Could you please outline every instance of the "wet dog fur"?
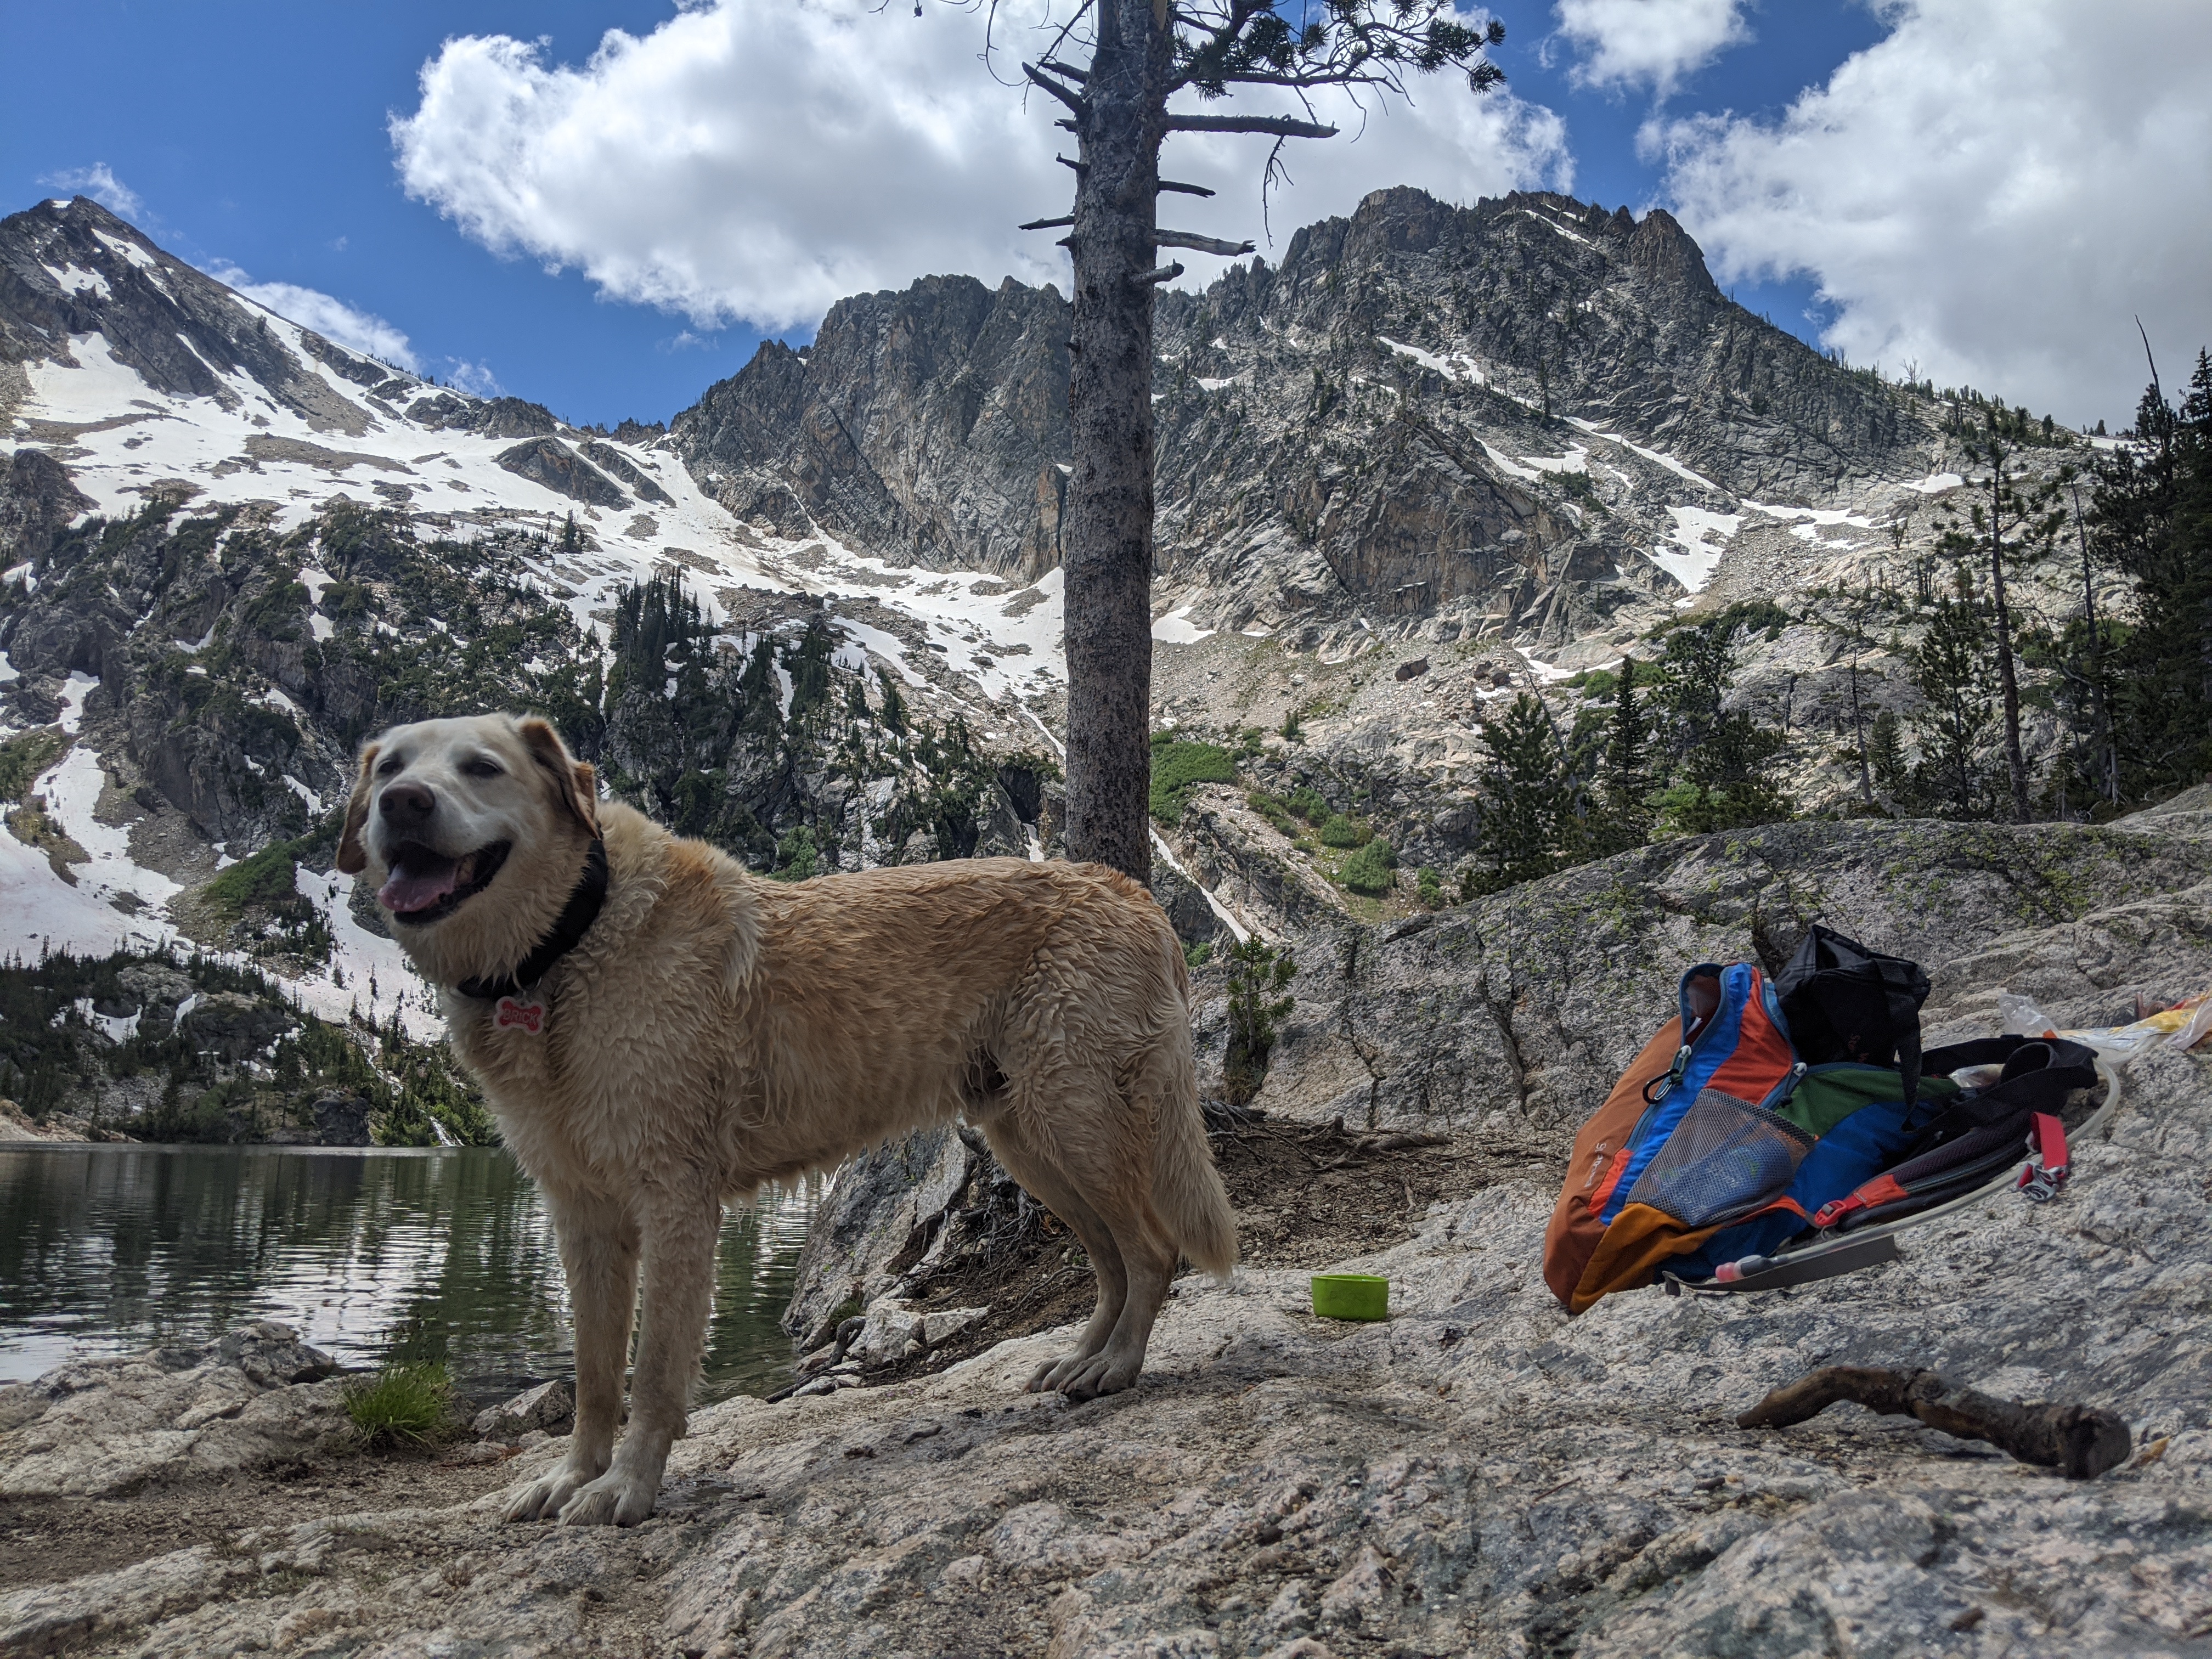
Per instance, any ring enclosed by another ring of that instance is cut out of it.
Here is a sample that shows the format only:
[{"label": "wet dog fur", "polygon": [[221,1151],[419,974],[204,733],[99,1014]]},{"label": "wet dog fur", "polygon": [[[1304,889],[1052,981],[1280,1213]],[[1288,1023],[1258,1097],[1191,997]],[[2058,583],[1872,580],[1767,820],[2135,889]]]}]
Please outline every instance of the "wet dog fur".
[{"label": "wet dog fur", "polygon": [[[633,1524],[650,1514],[699,1369],[722,1205],[927,1124],[962,1118],[982,1130],[1001,1164],[1077,1233],[1097,1274],[1097,1309],[1072,1351],[1040,1368],[1028,1386],[1082,1399],[1127,1388],[1136,1377],[1178,1256],[1220,1274],[1237,1260],[1234,1218],[1207,1146],[1195,1090],[1186,970],[1179,944],[1148,893],[1104,866],[1002,859],[951,861],[781,884],[758,880],[713,846],[674,837],[635,810],[597,799],[594,775],[543,719],[489,715],[396,726],[365,744],[345,817],[338,866],[380,884],[401,947],[442,994],[452,1044],[481,1084],[508,1146],[540,1186],[555,1225],[574,1312],[578,1417],[566,1462],[511,1494],[504,1518]],[[597,921],[536,988],[547,1012],[535,1033],[453,987],[510,973],[554,927],[599,839],[611,877]],[[616,1444],[640,1271],[645,1281],[628,1430]]]}]

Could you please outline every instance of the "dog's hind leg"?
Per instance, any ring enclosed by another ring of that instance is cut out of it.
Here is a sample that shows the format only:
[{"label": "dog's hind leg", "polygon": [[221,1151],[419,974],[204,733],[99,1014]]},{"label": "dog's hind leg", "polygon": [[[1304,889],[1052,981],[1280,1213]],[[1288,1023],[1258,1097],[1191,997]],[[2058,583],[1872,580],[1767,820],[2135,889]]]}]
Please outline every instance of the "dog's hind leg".
[{"label": "dog's hind leg", "polygon": [[576,1420],[568,1458],[552,1474],[514,1490],[501,1517],[507,1521],[554,1518],[578,1490],[598,1479],[608,1470],[623,1404],[623,1388],[636,1292],[639,1232],[635,1221],[617,1200],[560,1192],[548,1186],[544,1190],[568,1285],[575,1336]]},{"label": "dog's hind leg", "polygon": [[632,1389],[630,1423],[605,1474],[576,1491],[559,1516],[563,1524],[635,1524],[652,1514],[672,1443],[683,1432],[712,1303],[714,1251],[721,1220],[719,1193],[714,1187],[689,1184],[649,1185],[640,1193],[645,1291]]},{"label": "dog's hind leg", "polygon": [[1019,1183],[1074,1231],[1091,1261],[1097,1280],[1097,1301],[1090,1321],[1069,1354],[1040,1366],[1026,1385],[1033,1392],[1057,1389],[1062,1371],[1069,1374],[1105,1346],[1127,1300],[1127,1281],[1121,1252],[1111,1231],[1065,1180],[1055,1164],[1024,1132],[1015,1114],[1006,1113],[985,1123],[983,1131],[1000,1162]]}]

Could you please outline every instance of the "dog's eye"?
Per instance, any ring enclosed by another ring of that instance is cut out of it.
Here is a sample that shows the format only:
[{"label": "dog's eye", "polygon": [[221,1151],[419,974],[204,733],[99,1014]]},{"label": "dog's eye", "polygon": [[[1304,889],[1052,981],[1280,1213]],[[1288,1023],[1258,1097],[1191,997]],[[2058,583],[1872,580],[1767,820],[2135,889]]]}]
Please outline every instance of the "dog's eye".
[{"label": "dog's eye", "polygon": [[375,771],[380,777],[387,777],[394,775],[404,769],[404,761],[396,757],[386,760],[378,765]]},{"label": "dog's eye", "polygon": [[477,758],[465,763],[462,769],[467,775],[480,778],[489,778],[502,775],[504,769],[494,761],[483,758]]}]

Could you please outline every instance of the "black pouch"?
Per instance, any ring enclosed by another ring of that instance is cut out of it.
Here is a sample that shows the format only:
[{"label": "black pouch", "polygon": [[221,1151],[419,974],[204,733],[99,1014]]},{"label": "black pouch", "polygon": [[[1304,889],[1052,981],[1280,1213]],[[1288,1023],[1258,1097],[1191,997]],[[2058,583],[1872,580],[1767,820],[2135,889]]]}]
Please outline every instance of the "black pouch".
[{"label": "black pouch", "polygon": [[1904,1077],[1904,1101],[1909,1108],[1917,1101],[1922,1065],[1918,1012],[1930,992],[1929,980],[1917,963],[1875,951],[1821,925],[1813,926],[1773,984],[1797,1056],[1808,1065],[1850,1062],[1897,1069]]}]

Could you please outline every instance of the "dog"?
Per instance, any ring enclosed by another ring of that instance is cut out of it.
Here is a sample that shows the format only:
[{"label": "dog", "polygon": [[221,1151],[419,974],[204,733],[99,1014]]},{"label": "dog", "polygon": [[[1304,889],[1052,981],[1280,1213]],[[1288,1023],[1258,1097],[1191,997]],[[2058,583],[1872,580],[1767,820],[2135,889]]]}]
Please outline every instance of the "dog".
[{"label": "dog", "polygon": [[[960,1117],[982,1132],[1000,1164],[1077,1234],[1097,1275],[1096,1310],[1071,1352],[1039,1367],[1027,1386],[1082,1400],[1125,1389],[1136,1378],[1179,1255],[1218,1276],[1237,1261],[1235,1218],[1209,1149],[1197,1098],[1185,958],[1160,908],[1135,882],[1098,865],[992,859],[895,867],[784,884],[758,879],[714,846],[672,836],[633,808],[599,799],[595,775],[544,719],[495,714],[398,726],[365,744],[343,821],[337,867],[376,881],[397,941],[441,995],[453,1048],[480,1084],[508,1146],[540,1188],[553,1221],[574,1308],[577,1413],[569,1454],[556,1472],[512,1492],[503,1518],[631,1525],[653,1512],[672,1441],[682,1433],[709,1315],[721,1206],[915,1128]],[[628,1429],[616,1446],[641,1267],[644,1285]]]}]

